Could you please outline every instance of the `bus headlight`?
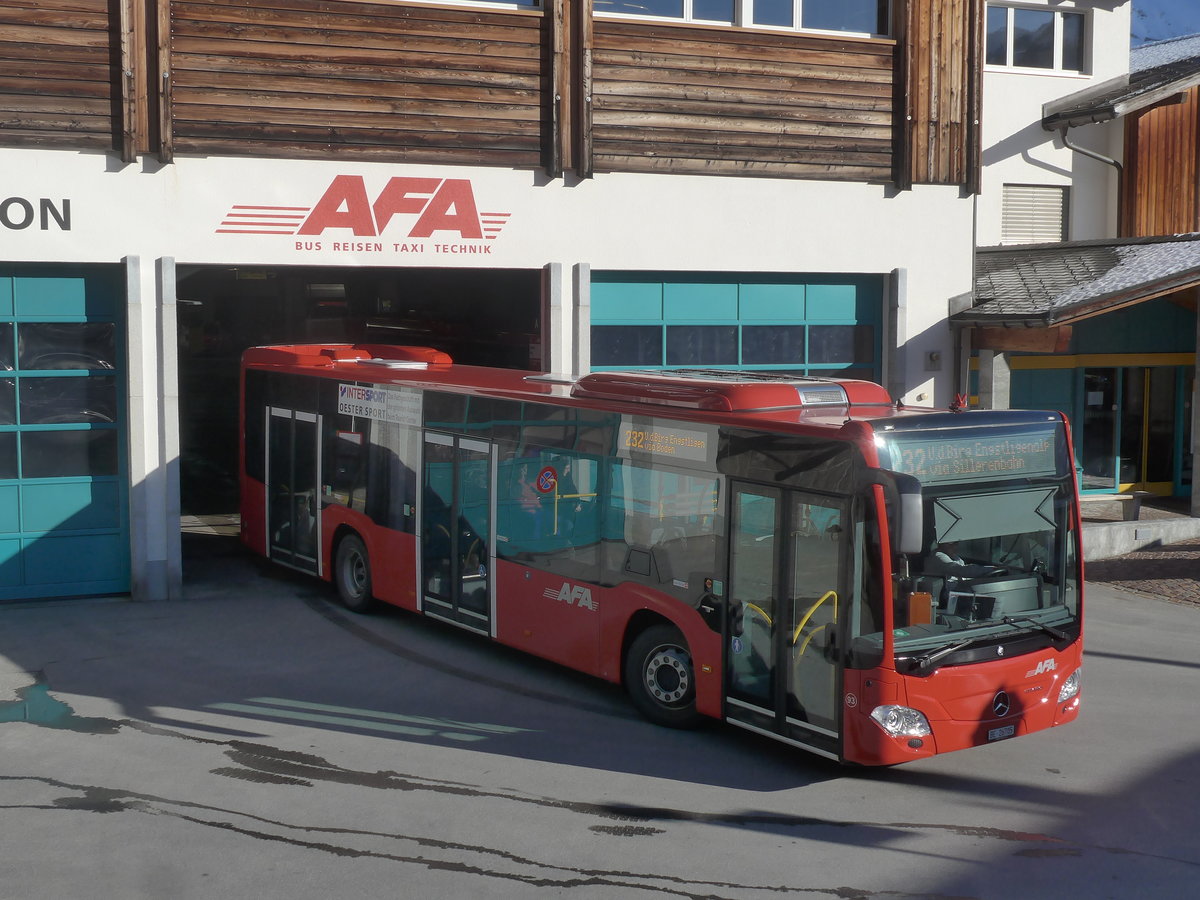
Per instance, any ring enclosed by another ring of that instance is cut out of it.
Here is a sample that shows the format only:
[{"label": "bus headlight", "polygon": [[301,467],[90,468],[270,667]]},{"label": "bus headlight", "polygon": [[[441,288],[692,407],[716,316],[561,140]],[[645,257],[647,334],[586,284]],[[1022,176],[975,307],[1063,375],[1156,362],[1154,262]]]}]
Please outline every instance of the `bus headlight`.
[{"label": "bus headlight", "polygon": [[1076,669],[1064,682],[1059,692],[1058,702],[1063,703],[1079,694],[1080,688],[1081,669]]},{"label": "bus headlight", "polygon": [[931,734],[931,729],[925,716],[919,711],[908,707],[893,705],[883,705],[875,708],[870,715],[891,737],[921,737]]}]

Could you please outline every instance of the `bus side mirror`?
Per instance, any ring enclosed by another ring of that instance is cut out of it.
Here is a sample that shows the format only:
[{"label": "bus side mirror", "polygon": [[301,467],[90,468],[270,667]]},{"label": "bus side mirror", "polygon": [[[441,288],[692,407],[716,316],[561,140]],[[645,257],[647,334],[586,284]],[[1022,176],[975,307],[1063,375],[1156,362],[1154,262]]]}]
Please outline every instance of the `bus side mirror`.
[{"label": "bus side mirror", "polygon": [[874,470],[869,477],[870,483],[879,485],[883,488],[888,512],[889,523],[894,530],[891,536],[891,546],[893,553],[908,556],[920,554],[923,548],[923,532],[924,514],[921,482],[913,476],[889,470]]},{"label": "bus side mirror", "polygon": [[900,554],[915,555],[921,553],[923,546],[923,501],[920,482],[914,476],[898,473],[891,473],[898,492],[898,501],[896,523],[895,548]]}]

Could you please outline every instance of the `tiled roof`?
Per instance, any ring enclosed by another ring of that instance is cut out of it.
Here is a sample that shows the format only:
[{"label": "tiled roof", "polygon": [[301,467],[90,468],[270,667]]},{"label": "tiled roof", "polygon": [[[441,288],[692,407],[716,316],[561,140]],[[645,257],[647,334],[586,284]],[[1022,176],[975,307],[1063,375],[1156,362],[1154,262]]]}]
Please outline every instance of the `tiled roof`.
[{"label": "tiled roof", "polygon": [[1043,108],[1043,127],[1049,130],[1111,120],[1137,111],[1200,84],[1200,35],[1191,35],[1152,43],[1131,50],[1129,73],[1046,104]]},{"label": "tiled roof", "polygon": [[983,248],[977,250],[975,287],[971,307],[951,316],[955,323],[981,325],[1022,323],[1034,326],[1050,326],[1152,298],[1200,284],[1200,233],[1162,237]]}]

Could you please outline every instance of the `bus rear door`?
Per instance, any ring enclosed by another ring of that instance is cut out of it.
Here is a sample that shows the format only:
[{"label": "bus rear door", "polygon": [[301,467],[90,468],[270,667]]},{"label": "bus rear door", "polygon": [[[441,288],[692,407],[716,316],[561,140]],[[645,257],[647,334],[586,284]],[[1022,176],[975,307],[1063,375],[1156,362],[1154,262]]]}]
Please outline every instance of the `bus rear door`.
[{"label": "bus rear door", "polygon": [[841,672],[837,650],[837,621],[846,586],[848,505],[837,500],[766,486],[735,485],[732,511],[730,567],[731,628],[726,653],[726,719],[749,730],[775,735],[826,757],[840,759],[840,698]]},{"label": "bus rear door", "polygon": [[427,614],[491,635],[493,596],[491,573],[494,569],[494,544],[493,533],[495,485],[494,453],[491,443],[459,436],[430,432],[425,434],[421,512],[422,610]]}]

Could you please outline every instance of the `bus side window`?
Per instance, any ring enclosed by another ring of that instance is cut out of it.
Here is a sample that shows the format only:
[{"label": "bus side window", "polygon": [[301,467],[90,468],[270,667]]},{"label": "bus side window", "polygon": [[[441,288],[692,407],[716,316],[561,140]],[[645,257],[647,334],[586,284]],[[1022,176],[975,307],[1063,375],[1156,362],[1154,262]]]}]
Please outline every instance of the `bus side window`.
[{"label": "bus side window", "polygon": [[503,557],[519,558],[537,551],[545,530],[543,509],[544,497],[537,489],[538,462],[533,458],[512,458],[499,463],[497,529],[498,551]]},{"label": "bus side window", "polygon": [[357,495],[358,503],[357,508],[361,509],[362,489],[365,483],[364,462],[364,435],[360,432],[336,430],[334,434],[332,444],[332,463],[328,470],[327,484],[329,489],[327,499],[342,505],[353,506]]},{"label": "bus side window", "polygon": [[624,463],[612,463],[610,476],[611,496],[606,511],[605,536],[623,541],[619,563],[609,548],[608,565],[616,564],[618,578],[636,574],[690,600],[699,595],[690,585],[703,585],[705,578],[714,578],[717,555],[717,537],[722,529],[720,509],[721,485],[719,477],[647,468]]}]

